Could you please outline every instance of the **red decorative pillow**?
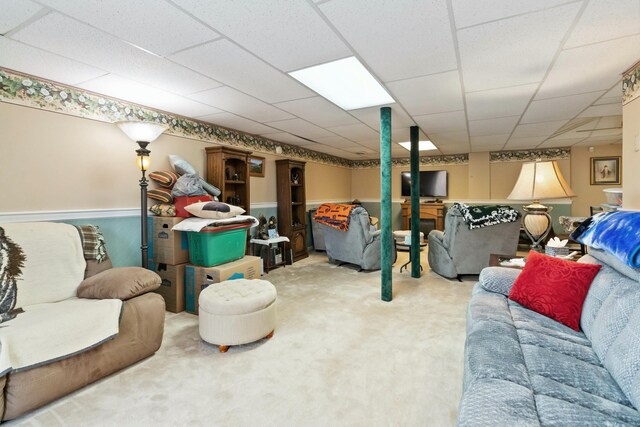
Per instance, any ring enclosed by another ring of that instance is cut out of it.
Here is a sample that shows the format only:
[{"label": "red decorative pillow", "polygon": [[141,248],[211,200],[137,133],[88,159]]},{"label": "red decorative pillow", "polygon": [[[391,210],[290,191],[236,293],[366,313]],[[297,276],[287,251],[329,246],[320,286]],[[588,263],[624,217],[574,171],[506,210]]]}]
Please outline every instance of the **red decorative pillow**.
[{"label": "red decorative pillow", "polygon": [[509,298],[530,309],[551,318],[568,326],[577,331],[581,330],[579,324],[584,301],[592,282],[602,265],[578,263],[548,256],[531,251],[528,257],[524,268],[516,280],[509,294]]}]

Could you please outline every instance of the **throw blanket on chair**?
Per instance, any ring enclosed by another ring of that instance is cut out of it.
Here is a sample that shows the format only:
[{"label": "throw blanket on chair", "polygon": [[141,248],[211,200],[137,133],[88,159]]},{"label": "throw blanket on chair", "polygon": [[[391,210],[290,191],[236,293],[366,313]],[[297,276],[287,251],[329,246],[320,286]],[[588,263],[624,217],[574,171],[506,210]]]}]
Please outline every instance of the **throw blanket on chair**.
[{"label": "throw blanket on chair", "polygon": [[324,203],[317,210],[314,219],[317,222],[342,231],[348,231],[349,227],[350,213],[357,206],[349,204],[340,204]]},{"label": "throw blanket on chair", "polygon": [[83,248],[84,256],[86,260],[95,260],[99,263],[104,261],[107,255],[104,238],[98,227],[90,225],[86,225],[84,226],[76,226],[79,232]]},{"label": "throw blanket on chair", "polygon": [[571,235],[571,239],[588,246],[609,252],[628,265],[634,268],[640,268],[640,212],[626,211],[615,211],[613,212],[605,212],[597,214],[583,222]]},{"label": "throw blanket on chair", "polygon": [[470,206],[463,203],[454,203],[452,208],[457,210],[461,213],[464,222],[468,225],[470,229],[480,228],[495,225],[502,223],[508,223],[517,221],[520,217],[520,215],[518,211],[509,206],[493,205],[486,205]]}]

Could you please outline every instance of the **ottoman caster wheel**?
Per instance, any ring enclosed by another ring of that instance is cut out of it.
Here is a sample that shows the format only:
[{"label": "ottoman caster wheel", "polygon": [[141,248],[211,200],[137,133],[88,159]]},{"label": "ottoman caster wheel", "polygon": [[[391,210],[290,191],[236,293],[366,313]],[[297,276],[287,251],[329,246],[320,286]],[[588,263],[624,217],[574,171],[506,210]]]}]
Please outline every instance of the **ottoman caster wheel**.
[{"label": "ottoman caster wheel", "polygon": [[228,351],[229,347],[228,345],[219,345],[219,349],[220,353],[226,353]]},{"label": "ottoman caster wheel", "polygon": [[273,330],[264,338],[268,339],[272,338],[274,334],[274,330]]}]

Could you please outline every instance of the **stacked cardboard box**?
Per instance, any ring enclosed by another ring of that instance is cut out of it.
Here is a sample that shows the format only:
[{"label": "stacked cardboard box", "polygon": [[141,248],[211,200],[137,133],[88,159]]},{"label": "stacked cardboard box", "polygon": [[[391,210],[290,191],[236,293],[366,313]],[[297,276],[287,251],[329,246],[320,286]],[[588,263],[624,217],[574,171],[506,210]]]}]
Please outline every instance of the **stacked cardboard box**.
[{"label": "stacked cardboard box", "polygon": [[172,227],[184,219],[179,217],[169,217],[153,216],[148,219],[149,241],[148,257],[149,259],[148,268],[158,274],[162,280],[160,288],[156,292],[164,297],[167,311],[180,312],[185,310],[184,289],[185,266],[189,259],[188,244],[186,232],[170,231]]},{"label": "stacked cardboard box", "polygon": [[212,267],[205,267],[189,264],[185,265],[185,308],[188,313],[198,314],[198,299],[201,291],[209,286],[226,280],[230,280],[242,278],[247,279],[252,279],[259,278],[261,262],[260,258],[255,256],[246,256],[238,260]]}]

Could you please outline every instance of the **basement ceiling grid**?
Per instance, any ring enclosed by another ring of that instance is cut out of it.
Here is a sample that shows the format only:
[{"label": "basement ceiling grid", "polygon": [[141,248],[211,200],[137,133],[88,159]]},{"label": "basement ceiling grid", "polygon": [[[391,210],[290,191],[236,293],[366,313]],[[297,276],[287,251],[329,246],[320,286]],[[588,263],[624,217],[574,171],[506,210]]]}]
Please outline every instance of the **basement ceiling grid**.
[{"label": "basement ceiling grid", "polygon": [[[180,115],[351,160],[375,159],[379,157],[379,107],[344,111],[290,77],[288,72],[355,55],[394,98],[392,139],[395,143],[409,140],[409,126],[420,125],[423,138],[430,138],[438,149],[423,154],[431,155],[621,143],[622,109],[621,73],[640,57],[640,0],[329,0],[209,0],[24,0],[3,2],[0,27],[0,66]],[[409,152],[394,143],[391,154],[397,158],[408,157]]]}]

